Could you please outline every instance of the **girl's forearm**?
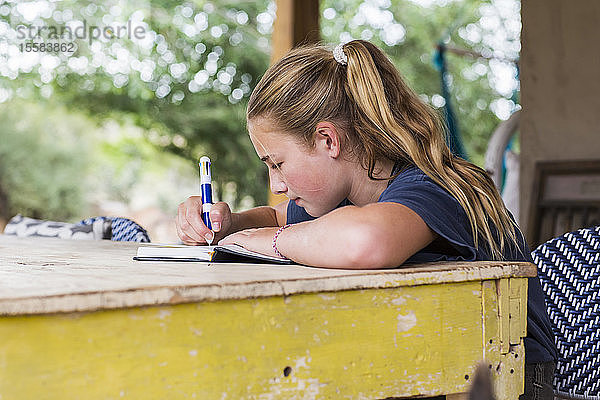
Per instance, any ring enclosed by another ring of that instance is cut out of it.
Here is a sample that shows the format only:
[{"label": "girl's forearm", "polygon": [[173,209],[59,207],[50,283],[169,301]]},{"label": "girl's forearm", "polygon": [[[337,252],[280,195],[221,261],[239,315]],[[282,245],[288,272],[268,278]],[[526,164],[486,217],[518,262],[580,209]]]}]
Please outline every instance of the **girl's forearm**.
[{"label": "girl's forearm", "polygon": [[364,269],[380,267],[373,262],[377,261],[376,253],[377,251],[373,234],[373,224],[369,224],[362,216],[359,207],[348,206],[332,211],[332,212],[314,220],[296,224],[284,230],[278,237],[277,242],[278,250],[287,257],[302,264],[329,268],[348,268]]},{"label": "girl's forearm", "polygon": [[331,268],[365,269],[392,268],[400,266],[413,255],[434,241],[438,236],[417,213],[402,204],[381,202],[367,205],[362,207],[348,206],[337,209],[319,218],[291,226],[280,233],[277,240],[277,247],[280,253],[293,260],[303,264]]},{"label": "girl's forearm", "polygon": [[265,206],[261,206],[237,213],[232,213],[232,223],[229,234],[242,230],[252,228],[278,226],[276,211],[273,207]]}]

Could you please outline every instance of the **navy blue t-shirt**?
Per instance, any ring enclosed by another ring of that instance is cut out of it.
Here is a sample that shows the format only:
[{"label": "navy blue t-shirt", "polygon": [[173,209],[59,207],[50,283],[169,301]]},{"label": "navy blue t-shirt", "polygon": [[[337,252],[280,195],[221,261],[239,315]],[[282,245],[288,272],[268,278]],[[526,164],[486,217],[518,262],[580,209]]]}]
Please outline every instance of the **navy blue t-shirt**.
[{"label": "navy blue t-shirt", "polygon": [[[378,202],[393,202],[402,204],[418,214],[423,220],[439,237],[430,244],[409,258],[405,264],[439,261],[483,261],[492,259],[482,239],[479,240],[479,249],[475,248],[469,221],[465,211],[455,198],[418,168],[411,166],[399,174],[379,197]],[[545,301],[538,276],[528,279],[528,333],[525,339],[526,363],[536,363],[557,360],[557,351],[551,326],[546,310]],[[505,246],[505,260],[533,262],[530,251],[521,232],[517,229],[518,249],[513,246]],[[296,223],[314,219],[304,209],[289,201],[287,209],[287,223]],[[339,205],[341,206],[352,204],[346,200]],[[492,233],[497,232],[492,225]]]}]

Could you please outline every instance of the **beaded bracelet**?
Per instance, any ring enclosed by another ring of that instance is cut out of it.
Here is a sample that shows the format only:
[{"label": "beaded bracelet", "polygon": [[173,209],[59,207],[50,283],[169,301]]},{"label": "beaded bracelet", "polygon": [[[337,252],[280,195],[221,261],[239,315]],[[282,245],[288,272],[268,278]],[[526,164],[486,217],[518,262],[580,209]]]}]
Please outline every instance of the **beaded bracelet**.
[{"label": "beaded bracelet", "polygon": [[272,243],[272,247],[276,255],[284,259],[288,258],[284,256],[278,251],[277,244],[277,239],[280,233],[285,229],[291,226],[291,224],[287,224],[285,225],[280,227],[276,232],[273,238]]}]

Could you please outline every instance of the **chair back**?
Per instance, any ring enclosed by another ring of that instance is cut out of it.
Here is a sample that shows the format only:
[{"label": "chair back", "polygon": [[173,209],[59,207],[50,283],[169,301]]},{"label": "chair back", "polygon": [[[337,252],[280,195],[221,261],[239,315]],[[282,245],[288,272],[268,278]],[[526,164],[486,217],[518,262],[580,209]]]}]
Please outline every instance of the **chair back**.
[{"label": "chair back", "polygon": [[556,338],[559,357],[554,382],[556,394],[572,398],[600,399],[600,226],[570,232],[550,240],[536,248],[532,253],[533,260],[538,267],[538,274],[546,299],[546,305]]},{"label": "chair back", "polygon": [[560,161],[540,161],[535,164],[533,188],[533,192],[530,198],[530,210],[526,237],[530,248],[534,248],[555,237],[583,228],[588,228],[600,225],[600,160],[578,160],[574,161],[562,160]]}]

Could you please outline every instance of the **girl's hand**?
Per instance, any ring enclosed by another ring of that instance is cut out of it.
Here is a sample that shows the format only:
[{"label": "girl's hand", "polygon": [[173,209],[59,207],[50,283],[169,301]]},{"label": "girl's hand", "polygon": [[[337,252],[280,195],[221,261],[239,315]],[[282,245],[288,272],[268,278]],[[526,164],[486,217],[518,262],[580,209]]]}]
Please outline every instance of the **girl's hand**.
[{"label": "girl's hand", "polygon": [[185,244],[192,245],[206,245],[213,237],[213,243],[227,235],[232,225],[232,214],[228,205],[223,202],[214,203],[210,212],[210,218],[213,231],[208,229],[202,220],[202,201],[201,196],[191,196],[184,202],[179,205],[176,220],[176,225],[178,236]]},{"label": "girl's hand", "polygon": [[231,234],[218,242],[219,245],[232,244],[237,244],[249,250],[274,257],[278,257],[272,247],[272,241],[274,236],[279,228],[280,227],[267,227],[263,228],[258,228],[248,229]]}]

